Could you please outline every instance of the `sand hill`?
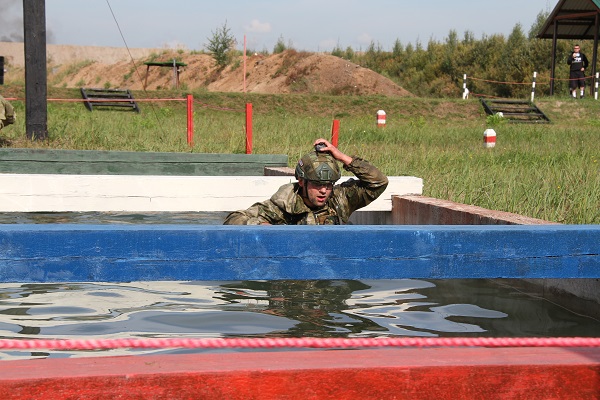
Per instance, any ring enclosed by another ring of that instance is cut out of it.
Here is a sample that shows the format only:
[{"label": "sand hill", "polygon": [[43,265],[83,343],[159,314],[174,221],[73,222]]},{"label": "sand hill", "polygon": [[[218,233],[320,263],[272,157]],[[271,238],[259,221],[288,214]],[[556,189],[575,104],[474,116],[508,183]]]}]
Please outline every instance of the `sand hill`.
[{"label": "sand hill", "polygon": [[[151,90],[173,88],[176,84],[174,68],[162,67],[147,67],[144,62],[170,62],[175,59],[187,65],[179,70],[179,84],[181,88],[193,89],[204,88],[209,91],[232,92],[243,92],[245,83],[246,92],[265,93],[308,93],[401,96],[412,96],[409,92],[390,80],[370,70],[329,54],[301,52],[290,50],[274,55],[253,54],[248,56],[244,67],[243,56],[235,60],[225,69],[219,70],[210,55],[191,52],[160,49],[136,49],[55,45],[47,45],[47,53],[49,85],[60,87],[94,87],[127,88],[133,90]],[[23,80],[24,74],[24,62],[23,43],[0,42],[0,55],[5,56],[8,71],[5,75],[6,82]],[[244,83],[244,70],[246,78]]]}]

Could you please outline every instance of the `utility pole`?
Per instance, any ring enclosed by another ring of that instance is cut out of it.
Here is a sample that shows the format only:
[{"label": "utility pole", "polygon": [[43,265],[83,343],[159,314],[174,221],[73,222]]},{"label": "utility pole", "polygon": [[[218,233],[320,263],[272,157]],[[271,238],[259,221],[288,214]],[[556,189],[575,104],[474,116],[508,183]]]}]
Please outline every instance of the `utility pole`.
[{"label": "utility pole", "polygon": [[25,69],[26,125],[26,135],[29,140],[47,140],[47,80],[46,29],[45,0],[23,0]]}]

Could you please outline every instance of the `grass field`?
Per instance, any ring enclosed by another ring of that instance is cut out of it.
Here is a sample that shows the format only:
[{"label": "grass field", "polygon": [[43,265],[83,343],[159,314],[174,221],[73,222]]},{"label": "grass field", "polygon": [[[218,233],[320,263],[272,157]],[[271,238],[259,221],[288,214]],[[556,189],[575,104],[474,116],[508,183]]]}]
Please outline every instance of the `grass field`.
[{"label": "grass field", "polygon": [[[478,100],[405,98],[309,95],[270,95],[197,92],[194,96],[194,147],[188,146],[186,139],[186,102],[179,101],[140,102],[141,114],[119,111],[88,111],[80,102],[50,101],[48,108],[48,141],[32,142],[25,139],[24,102],[17,100],[12,102],[17,111],[18,122],[0,132],[3,147],[214,153],[245,153],[245,103],[253,103],[253,153],[287,154],[292,166],[301,155],[310,150],[311,143],[318,137],[330,138],[333,118],[340,120],[339,148],[348,154],[361,156],[377,165],[388,175],[409,175],[424,179],[424,195],[569,224],[599,224],[600,218],[600,102],[590,98],[576,101],[565,96],[537,99],[536,104],[551,118],[552,124],[491,123],[486,117]],[[184,99],[184,93],[173,92],[135,93],[137,99]],[[49,99],[80,99],[79,91],[66,89],[50,89]],[[498,135],[495,148],[483,148],[483,130],[492,126]],[[376,113],[380,108],[387,112],[386,128],[376,128]],[[7,88],[16,97],[23,97],[19,88]]]}]

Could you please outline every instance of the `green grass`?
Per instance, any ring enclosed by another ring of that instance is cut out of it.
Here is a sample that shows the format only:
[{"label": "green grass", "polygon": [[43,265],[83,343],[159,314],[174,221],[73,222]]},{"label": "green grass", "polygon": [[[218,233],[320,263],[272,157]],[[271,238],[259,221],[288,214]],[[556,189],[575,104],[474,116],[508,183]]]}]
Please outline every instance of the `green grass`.
[{"label": "green grass", "polygon": [[[552,124],[526,124],[502,123],[495,125],[497,144],[492,149],[483,147],[483,133],[489,122],[477,100],[401,99],[375,96],[269,95],[196,92],[194,113],[195,135],[193,149],[186,142],[186,102],[140,102],[141,114],[119,111],[87,111],[82,104],[67,102],[51,102],[48,107],[49,139],[41,143],[25,140],[24,106],[21,101],[12,102],[17,111],[18,122],[0,133],[5,147],[216,153],[245,153],[245,102],[252,102],[254,111],[254,154],[288,154],[291,167],[301,155],[310,150],[310,144],[318,137],[330,138],[332,119],[341,119],[339,149],[351,155],[358,155],[373,162],[389,175],[405,175],[421,177],[424,181],[424,195],[567,224],[600,224],[600,102],[589,99],[577,101],[562,97],[538,99],[536,103],[552,120]],[[183,98],[185,93],[168,92],[136,93],[136,97]],[[79,98],[79,92],[67,89],[53,89],[52,98]],[[376,128],[376,112],[379,108],[387,111],[387,127]]]}]

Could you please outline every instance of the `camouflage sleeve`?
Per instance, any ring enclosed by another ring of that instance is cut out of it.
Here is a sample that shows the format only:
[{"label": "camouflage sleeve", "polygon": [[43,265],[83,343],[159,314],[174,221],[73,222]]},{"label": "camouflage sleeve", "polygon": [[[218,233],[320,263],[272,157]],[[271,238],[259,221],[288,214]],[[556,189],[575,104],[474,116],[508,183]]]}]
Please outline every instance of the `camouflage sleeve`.
[{"label": "camouflage sleeve", "polygon": [[234,211],[227,216],[224,222],[224,225],[258,225],[266,223],[274,225],[280,224],[284,224],[285,220],[280,209],[269,200],[262,202],[253,204],[252,206],[245,210]]},{"label": "camouflage sleeve", "polygon": [[343,168],[353,173],[359,180],[348,180],[340,185],[347,199],[350,213],[369,204],[380,196],[386,190],[388,183],[388,178],[377,168],[365,160],[353,156],[353,162]]},{"label": "camouflage sleeve", "polygon": [[0,95],[0,127],[12,124],[15,122],[14,114],[14,110],[11,104]]},{"label": "camouflage sleeve", "polygon": [[5,119],[6,117],[6,113],[7,109],[6,104],[8,104],[8,103],[1,95],[0,97],[0,121]]}]

